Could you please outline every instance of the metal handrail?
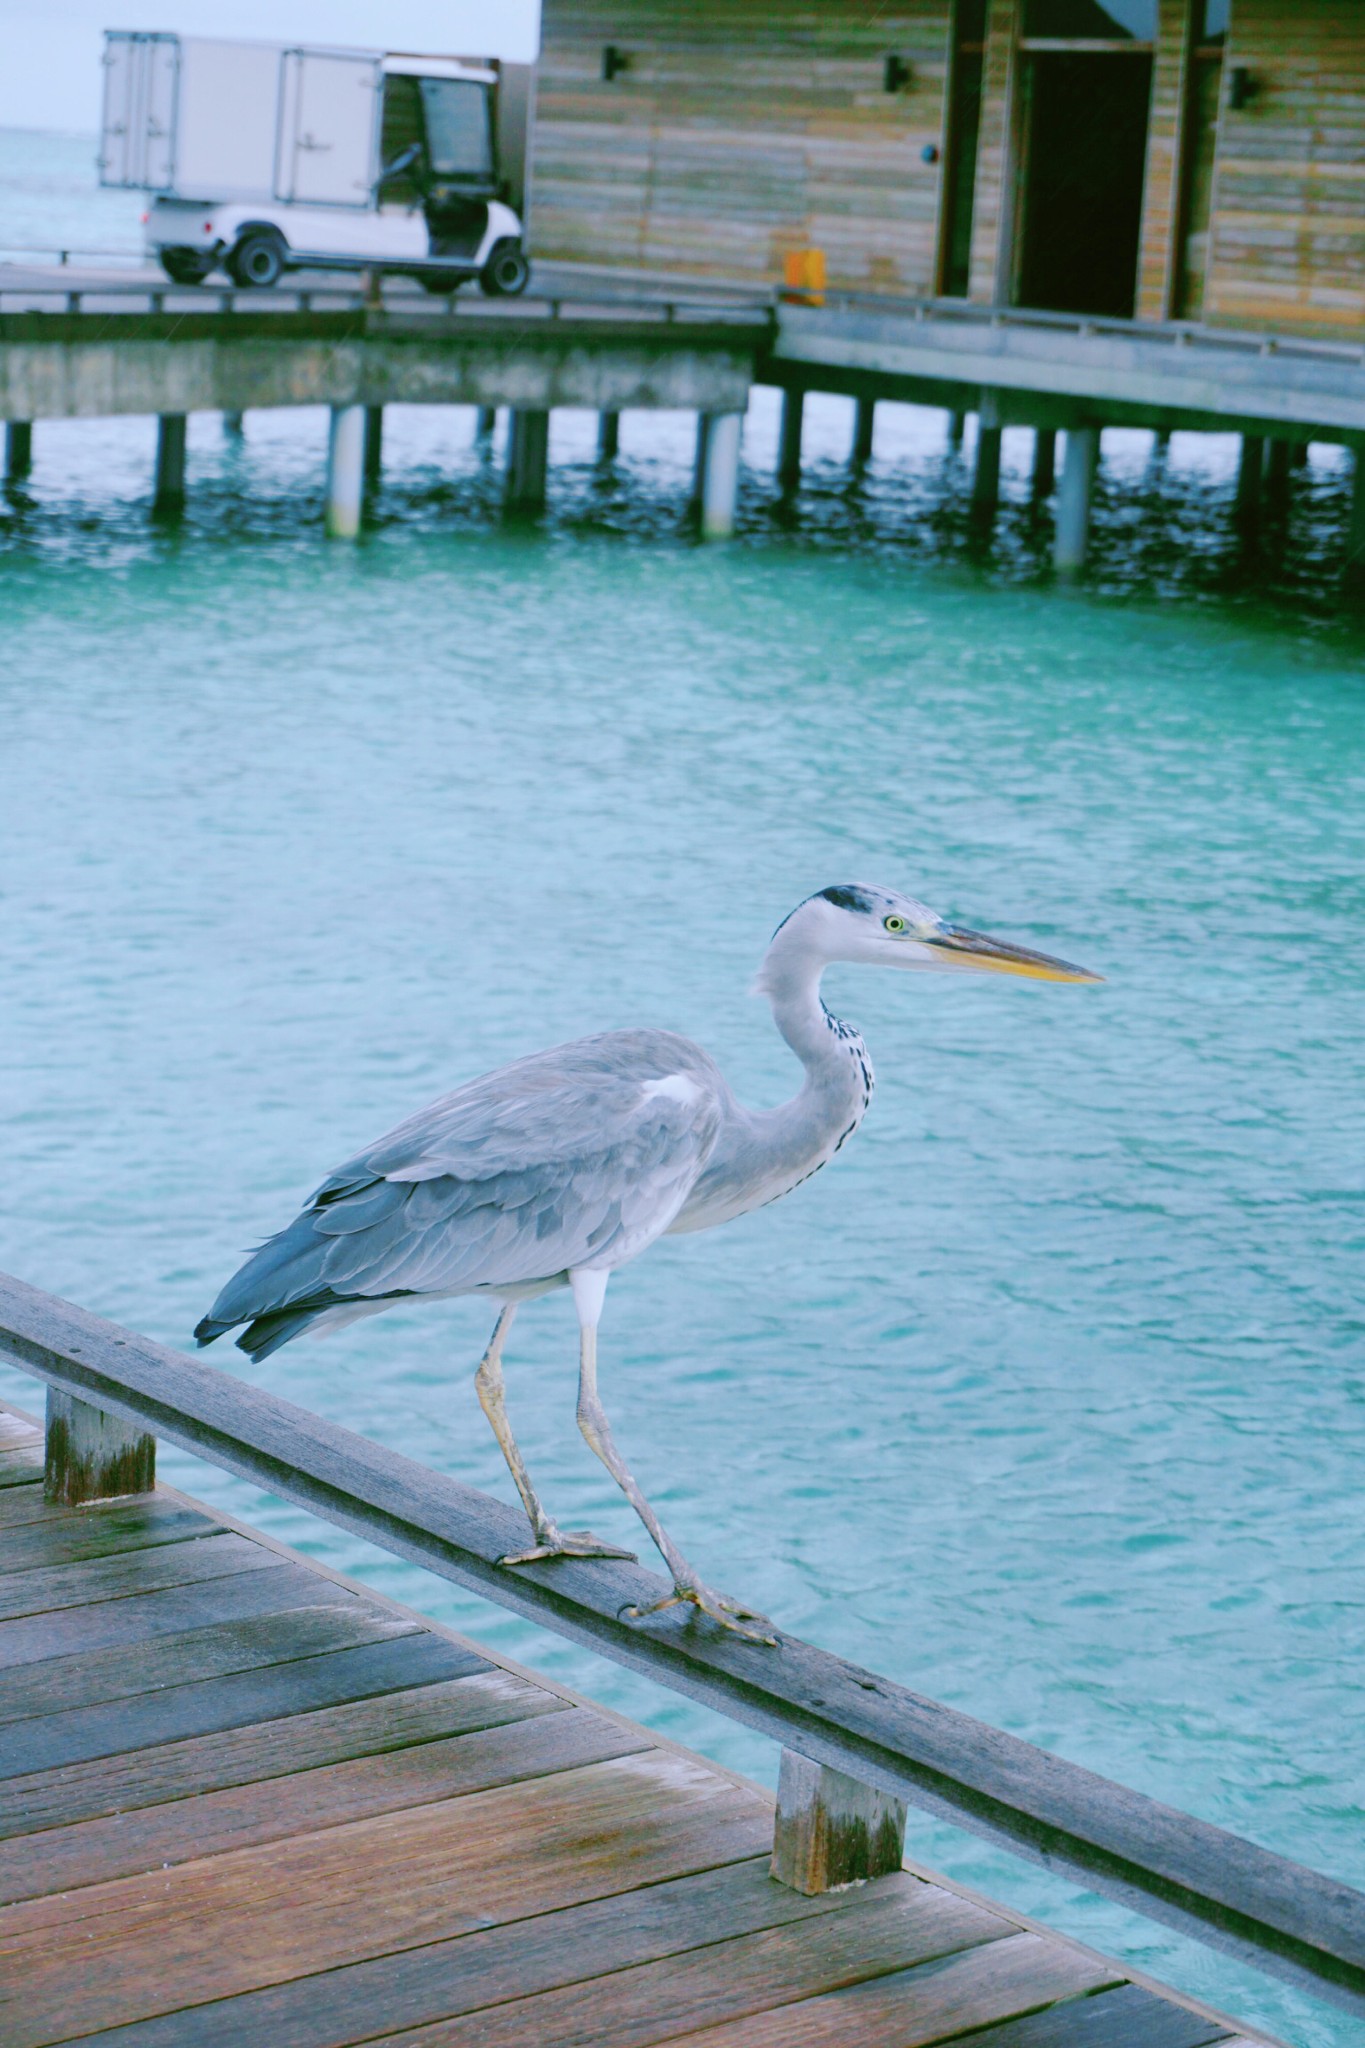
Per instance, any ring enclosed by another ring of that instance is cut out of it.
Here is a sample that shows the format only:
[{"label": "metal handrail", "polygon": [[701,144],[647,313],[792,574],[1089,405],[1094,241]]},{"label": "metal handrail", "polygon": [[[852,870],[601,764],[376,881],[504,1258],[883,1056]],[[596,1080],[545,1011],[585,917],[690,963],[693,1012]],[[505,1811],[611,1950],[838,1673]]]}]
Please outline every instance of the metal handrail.
[{"label": "metal handrail", "polygon": [[741,1639],[676,1609],[642,1622],[625,1618],[667,1591],[661,1579],[630,1563],[566,1558],[508,1569],[498,1559],[524,1546],[527,1528],[521,1512],[228,1374],[0,1275],[0,1356],[57,1390],[185,1448],[370,1541],[760,1731],[798,1752],[1080,1881],[1083,1885],[1365,2016],[1365,1894],[1147,1797],[779,1631],[773,1647]]},{"label": "metal handrail", "polygon": [[[266,290],[215,286],[185,286],[137,281],[104,280],[76,288],[57,282],[7,285],[0,279],[0,312],[85,314],[87,300],[121,302],[117,311],[160,313],[173,298],[177,317],[197,311],[227,313],[247,310],[278,313],[350,310],[431,321],[457,317],[461,325],[619,320],[659,326],[688,324],[767,329],[769,309],[759,304],[652,298],[627,302],[571,296],[561,292],[506,301],[456,300],[453,295],[391,298],[377,302],[361,288],[345,285],[312,284]],[[102,317],[112,310],[102,302],[95,311]],[[33,302],[47,300],[58,302],[52,307]]]}]

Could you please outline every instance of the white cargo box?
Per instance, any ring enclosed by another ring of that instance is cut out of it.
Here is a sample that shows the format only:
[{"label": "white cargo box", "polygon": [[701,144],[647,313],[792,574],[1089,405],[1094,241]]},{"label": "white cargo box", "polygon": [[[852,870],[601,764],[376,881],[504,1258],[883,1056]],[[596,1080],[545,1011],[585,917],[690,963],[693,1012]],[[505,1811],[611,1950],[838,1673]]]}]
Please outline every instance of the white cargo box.
[{"label": "white cargo box", "polygon": [[[387,77],[460,80],[491,89],[499,84],[498,66],[491,62],[109,30],[106,36],[100,183],[196,202],[261,201],[327,206],[372,207],[380,163],[383,88]],[[502,172],[519,199],[517,166]],[[482,106],[492,93],[470,95]]]}]

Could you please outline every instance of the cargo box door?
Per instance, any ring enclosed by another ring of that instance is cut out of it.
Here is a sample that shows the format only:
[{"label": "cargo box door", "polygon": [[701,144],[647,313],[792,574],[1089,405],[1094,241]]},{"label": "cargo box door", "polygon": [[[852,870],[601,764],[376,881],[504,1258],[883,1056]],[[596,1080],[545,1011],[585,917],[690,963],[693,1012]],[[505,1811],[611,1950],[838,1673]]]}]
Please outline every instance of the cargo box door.
[{"label": "cargo box door", "polygon": [[176,188],[181,197],[208,202],[223,200],[270,200],[274,194],[281,56],[278,46],[184,37],[181,48]]},{"label": "cargo box door", "polygon": [[102,185],[163,192],[174,190],[174,163],[179,52],[178,39],[170,35],[111,33],[106,35],[100,170]]},{"label": "cargo box door", "polygon": [[280,140],[276,192],[281,201],[362,206],[370,205],[377,168],[375,161],[379,71],[376,60],[289,50],[283,57]]}]

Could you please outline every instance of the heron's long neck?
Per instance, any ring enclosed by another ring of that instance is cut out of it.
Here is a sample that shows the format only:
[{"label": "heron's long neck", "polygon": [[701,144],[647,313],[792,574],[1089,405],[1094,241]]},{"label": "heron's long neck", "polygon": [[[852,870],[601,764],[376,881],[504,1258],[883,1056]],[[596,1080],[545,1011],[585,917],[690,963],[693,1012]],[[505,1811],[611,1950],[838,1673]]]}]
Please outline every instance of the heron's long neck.
[{"label": "heron's long neck", "polygon": [[864,1109],[874,1081],[861,1035],[828,1011],[819,994],[823,962],[805,953],[788,960],[769,956],[760,983],[769,999],[776,1027],[805,1067],[806,1080],[797,1101],[826,1102],[832,1112],[857,1100]]}]

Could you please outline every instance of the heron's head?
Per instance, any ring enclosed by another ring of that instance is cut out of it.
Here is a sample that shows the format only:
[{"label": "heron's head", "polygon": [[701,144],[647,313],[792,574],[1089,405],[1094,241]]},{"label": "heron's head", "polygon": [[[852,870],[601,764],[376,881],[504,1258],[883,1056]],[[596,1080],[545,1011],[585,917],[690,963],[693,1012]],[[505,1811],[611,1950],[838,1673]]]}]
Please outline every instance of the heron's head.
[{"label": "heron's head", "polygon": [[799,905],[775,932],[756,985],[760,992],[773,993],[784,972],[842,962],[889,966],[906,970],[1002,973],[1039,980],[1094,984],[1104,978],[1065,961],[950,922],[923,903],[892,890],[862,883],[829,886]]}]

